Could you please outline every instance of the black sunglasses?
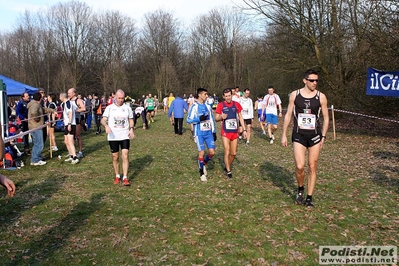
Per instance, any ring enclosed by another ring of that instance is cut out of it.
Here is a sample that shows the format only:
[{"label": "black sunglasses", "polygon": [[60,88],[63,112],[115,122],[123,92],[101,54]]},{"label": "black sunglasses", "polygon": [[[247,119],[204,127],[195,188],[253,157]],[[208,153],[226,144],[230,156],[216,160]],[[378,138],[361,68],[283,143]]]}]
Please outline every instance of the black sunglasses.
[{"label": "black sunglasses", "polygon": [[318,79],[305,79],[308,81],[312,83],[315,82],[317,83],[318,81]]}]

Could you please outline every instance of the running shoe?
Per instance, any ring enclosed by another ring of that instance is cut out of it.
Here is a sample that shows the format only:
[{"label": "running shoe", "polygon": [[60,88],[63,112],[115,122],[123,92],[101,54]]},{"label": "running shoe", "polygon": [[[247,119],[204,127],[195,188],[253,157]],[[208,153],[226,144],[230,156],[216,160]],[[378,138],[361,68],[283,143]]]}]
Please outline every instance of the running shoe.
[{"label": "running shoe", "polygon": [[120,180],[119,176],[118,178],[117,176],[114,181],[114,184],[119,184]]},{"label": "running shoe", "polygon": [[303,191],[298,191],[297,194],[295,202],[295,204],[301,205],[304,204],[304,200]]},{"label": "running shoe", "polygon": [[75,164],[79,163],[79,159],[77,157],[75,160],[74,158],[71,162],[71,164]]},{"label": "running shoe", "polygon": [[272,134],[272,139],[275,140],[275,137],[273,133]]},{"label": "running shoe", "polygon": [[307,199],[304,203],[304,204],[306,207],[313,208],[314,206],[313,202],[308,200]]},{"label": "running shoe", "polygon": [[266,135],[266,132],[264,131],[263,130],[262,135]]},{"label": "running shoe", "polygon": [[205,175],[201,175],[200,180],[204,182],[208,181],[207,180],[207,177]]},{"label": "running shoe", "polygon": [[270,138],[270,144],[273,144],[274,142],[273,138]]},{"label": "running shoe", "polygon": [[52,151],[58,151],[58,147],[56,146],[52,146]]},{"label": "running shoe", "polygon": [[232,171],[228,172],[227,173],[228,180],[231,180],[233,177],[231,172]]},{"label": "running shoe", "polygon": [[66,162],[73,161],[73,158],[70,157],[64,160]]},{"label": "running shoe", "polygon": [[79,158],[83,158],[84,157],[82,152],[80,150],[77,154],[78,159]]},{"label": "running shoe", "polygon": [[123,185],[126,186],[130,186],[130,184],[127,178],[126,178],[124,179],[123,180]]},{"label": "running shoe", "polygon": [[246,146],[250,146],[250,142],[248,140],[246,143]]},{"label": "running shoe", "polygon": [[38,162],[34,163],[31,162],[30,165],[37,166],[45,165],[46,163],[46,161],[39,160]]}]

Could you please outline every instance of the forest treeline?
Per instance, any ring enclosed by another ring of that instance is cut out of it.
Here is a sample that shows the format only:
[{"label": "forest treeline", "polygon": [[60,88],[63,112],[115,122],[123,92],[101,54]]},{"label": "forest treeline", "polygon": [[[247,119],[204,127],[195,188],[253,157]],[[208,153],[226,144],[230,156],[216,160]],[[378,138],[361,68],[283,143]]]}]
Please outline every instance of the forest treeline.
[{"label": "forest treeline", "polygon": [[269,85],[273,85],[286,105],[289,92],[302,87],[302,73],[310,67],[320,71],[319,89],[327,95],[330,104],[338,108],[397,117],[399,113],[399,99],[395,98],[366,96],[366,86],[367,66],[383,70],[398,70],[399,52],[399,5],[397,1],[353,0],[236,0],[234,7],[220,7],[194,18],[188,26],[171,13],[161,9],[145,14],[141,22],[118,11],[95,11],[85,3],[77,1],[60,3],[38,12],[26,11],[16,23],[12,30],[0,33],[0,73],[4,75],[36,87],[44,88],[48,92],[59,93],[75,86],[82,94],[98,92],[106,95],[122,87],[133,99],[149,93],[162,97],[168,93],[194,93],[197,87],[205,87],[211,92],[220,95],[223,88],[237,86],[251,89],[253,99],[259,94],[265,94]]}]

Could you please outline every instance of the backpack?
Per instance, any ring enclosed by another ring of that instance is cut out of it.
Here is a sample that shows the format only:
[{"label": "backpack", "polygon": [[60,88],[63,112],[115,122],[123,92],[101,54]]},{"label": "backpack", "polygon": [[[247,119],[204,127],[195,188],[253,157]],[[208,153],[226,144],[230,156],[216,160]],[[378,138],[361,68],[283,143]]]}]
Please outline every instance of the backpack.
[{"label": "backpack", "polygon": [[[6,152],[5,152],[4,156],[4,160],[0,161],[0,167],[8,168],[10,167],[14,167],[14,160],[12,154],[8,151]],[[3,161],[4,163],[6,165],[3,165]]]}]

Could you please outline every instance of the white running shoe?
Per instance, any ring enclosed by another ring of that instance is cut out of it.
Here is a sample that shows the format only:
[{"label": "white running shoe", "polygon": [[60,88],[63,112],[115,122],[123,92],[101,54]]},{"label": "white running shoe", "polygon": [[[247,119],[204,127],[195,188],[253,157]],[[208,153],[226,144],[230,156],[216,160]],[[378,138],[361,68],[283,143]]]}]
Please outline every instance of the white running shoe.
[{"label": "white running shoe", "polygon": [[73,160],[72,159],[71,164],[75,164],[79,163],[79,159],[78,158]]},{"label": "white running shoe", "polygon": [[270,140],[270,144],[273,144],[274,141],[272,137]]},{"label": "white running shoe", "polygon": [[52,146],[52,151],[58,151],[58,147],[56,146]]},{"label": "white running shoe", "polygon": [[204,175],[203,174],[200,178],[201,181],[206,182],[207,181],[207,177]]},{"label": "white running shoe", "polygon": [[64,160],[66,162],[72,161],[74,159],[70,157]]},{"label": "white running shoe", "polygon": [[41,160],[35,163],[32,163],[31,161],[30,165],[39,166],[47,164],[46,163],[46,161],[43,161]]}]

